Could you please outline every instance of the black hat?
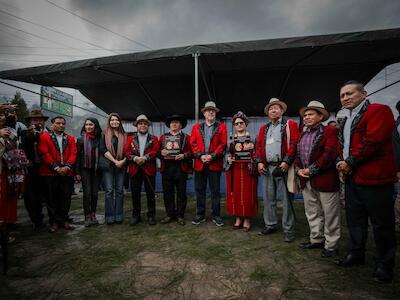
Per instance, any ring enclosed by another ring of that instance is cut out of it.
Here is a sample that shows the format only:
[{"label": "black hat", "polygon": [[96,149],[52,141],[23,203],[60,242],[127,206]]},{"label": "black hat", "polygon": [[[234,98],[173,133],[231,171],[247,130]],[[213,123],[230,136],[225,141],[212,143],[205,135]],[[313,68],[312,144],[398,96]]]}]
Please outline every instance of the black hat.
[{"label": "black hat", "polygon": [[182,126],[182,129],[186,127],[187,123],[187,120],[182,116],[176,114],[174,115],[168,116],[165,122],[166,125],[169,129],[171,121],[176,120],[180,122]]},{"label": "black hat", "polygon": [[38,110],[32,110],[29,115],[24,119],[28,122],[31,122],[29,121],[33,118],[38,118],[46,120],[50,117],[46,116],[45,116],[41,110],[37,109]]}]

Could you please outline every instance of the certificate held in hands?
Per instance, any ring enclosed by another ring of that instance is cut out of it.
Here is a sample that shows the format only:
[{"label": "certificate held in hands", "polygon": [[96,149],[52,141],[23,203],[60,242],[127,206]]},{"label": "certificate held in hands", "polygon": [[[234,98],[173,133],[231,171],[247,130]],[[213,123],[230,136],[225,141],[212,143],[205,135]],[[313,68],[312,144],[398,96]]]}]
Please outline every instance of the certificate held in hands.
[{"label": "certificate held in hands", "polygon": [[170,159],[175,160],[175,157],[180,154],[181,154],[180,145],[180,135],[172,136],[174,135],[166,135],[165,138],[165,148],[167,151],[167,157],[166,155],[165,159]]}]

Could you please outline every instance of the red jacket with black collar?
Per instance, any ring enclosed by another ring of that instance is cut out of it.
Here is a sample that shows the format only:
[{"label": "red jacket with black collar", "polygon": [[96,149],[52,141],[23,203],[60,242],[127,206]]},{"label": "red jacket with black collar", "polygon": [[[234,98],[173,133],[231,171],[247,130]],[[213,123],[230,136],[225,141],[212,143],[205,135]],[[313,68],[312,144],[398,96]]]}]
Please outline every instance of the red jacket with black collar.
[{"label": "red jacket with black collar", "polygon": [[74,165],[76,162],[77,150],[75,138],[69,134],[63,133],[62,138],[62,157],[56,136],[54,132],[46,132],[41,134],[39,139],[38,146],[38,150],[41,161],[39,172],[39,176],[56,176],[60,175],[53,169],[59,166],[68,166],[70,169],[66,176],[73,176]]},{"label": "red jacket with black collar", "polygon": [[[392,134],[395,127],[394,117],[389,107],[381,104],[370,104],[367,99],[358,115],[354,119],[351,126],[351,133],[349,157],[345,160],[352,169],[351,175],[354,179],[355,183],[359,185],[383,185],[397,182],[396,172],[397,172],[392,138]],[[343,158],[344,137],[343,132],[346,118],[340,124],[339,136],[341,160]]]},{"label": "red jacket with black collar", "polygon": [[[180,134],[180,141],[181,153],[184,154],[185,158],[183,160],[179,161],[180,167],[183,172],[190,174],[193,172],[192,163],[192,155],[190,143],[190,135],[189,135],[182,132]],[[159,140],[160,144],[160,151],[165,148],[165,137],[166,135],[170,135],[170,133],[166,133],[166,134],[161,135]],[[161,174],[165,169],[165,159],[160,154],[161,165],[160,170]]]},{"label": "red jacket with black collar", "polygon": [[[289,120],[284,116],[282,119],[282,127],[281,134],[282,138],[281,147],[281,155],[282,161],[288,163],[289,165],[293,163],[295,159],[296,153],[296,149],[299,138],[299,132],[297,123],[293,120]],[[256,147],[255,162],[260,163],[267,164],[266,157],[266,144],[267,134],[269,126],[273,123],[269,122],[260,128],[256,143]],[[289,149],[287,143],[287,138],[286,126],[289,126],[290,136]]]},{"label": "red jacket with black collar", "polygon": [[339,155],[338,146],[337,128],[332,126],[326,126],[320,125],[320,126],[311,147],[311,151],[309,161],[309,166],[303,166],[300,158],[301,152],[301,148],[300,143],[304,133],[301,134],[299,142],[297,146],[297,154],[295,162],[296,169],[301,168],[309,168],[310,172],[310,178],[306,179],[300,177],[301,188],[304,189],[307,180],[310,180],[311,187],[320,192],[335,192],[339,190],[340,184],[338,173],[336,169],[336,161]]},{"label": "red jacket with black collar", "polygon": [[156,163],[155,159],[158,153],[159,149],[159,142],[156,136],[152,135],[148,133],[144,151],[144,156],[146,157],[146,161],[141,167],[133,160],[140,155],[138,134],[136,133],[131,136],[128,136],[125,148],[126,157],[128,161],[128,170],[129,176],[135,176],[140,168],[143,168],[146,175],[151,176],[156,176]]},{"label": "red jacket with black collar", "polygon": [[209,154],[212,156],[212,160],[208,165],[210,171],[218,172],[222,172],[223,168],[223,156],[227,143],[227,131],[226,126],[223,122],[215,121],[212,134],[208,153],[205,152],[205,135],[204,128],[205,124],[204,122],[193,125],[191,135],[190,142],[194,159],[194,170],[199,172],[203,170],[204,164],[200,158],[202,155]]}]

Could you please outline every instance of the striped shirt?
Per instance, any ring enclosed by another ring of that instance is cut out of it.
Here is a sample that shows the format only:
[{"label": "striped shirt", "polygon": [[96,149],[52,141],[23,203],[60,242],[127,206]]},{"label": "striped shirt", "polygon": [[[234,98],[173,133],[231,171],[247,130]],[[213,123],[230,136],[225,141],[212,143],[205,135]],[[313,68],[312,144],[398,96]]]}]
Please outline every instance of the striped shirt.
[{"label": "striped shirt", "polygon": [[313,143],[318,132],[320,128],[320,126],[316,126],[318,127],[311,128],[307,128],[305,132],[304,132],[300,141],[300,159],[302,164],[304,168],[307,168],[309,165],[311,151]]}]

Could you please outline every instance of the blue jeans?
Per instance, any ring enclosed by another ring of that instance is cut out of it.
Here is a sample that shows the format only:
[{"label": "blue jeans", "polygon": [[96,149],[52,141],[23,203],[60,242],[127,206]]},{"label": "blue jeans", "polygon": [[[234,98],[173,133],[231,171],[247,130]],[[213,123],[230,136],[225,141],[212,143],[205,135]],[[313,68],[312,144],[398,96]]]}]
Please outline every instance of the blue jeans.
[{"label": "blue jeans", "polygon": [[113,167],[108,170],[103,172],[103,183],[105,191],[105,219],[106,223],[120,222],[123,221],[124,216],[123,211],[123,201],[124,195],[123,186],[124,182],[125,168],[119,169]]},{"label": "blue jeans", "polygon": [[220,182],[221,172],[214,172],[209,170],[207,166],[200,172],[195,172],[195,185],[197,205],[197,210],[196,215],[200,217],[205,217],[206,205],[206,196],[207,180],[210,187],[211,192],[212,208],[212,217],[220,217],[220,200],[221,196],[220,191]]},{"label": "blue jeans", "polygon": [[293,234],[294,230],[294,216],[292,210],[290,206],[290,202],[293,198],[293,194],[289,193],[285,184],[283,180],[287,180],[286,176],[284,177],[273,177],[272,173],[275,168],[274,166],[268,165],[266,174],[262,176],[263,178],[263,183],[264,217],[265,227],[270,227],[277,228],[277,216],[276,212],[277,204],[277,197],[280,193],[282,204],[282,227],[284,232],[289,234]]}]

